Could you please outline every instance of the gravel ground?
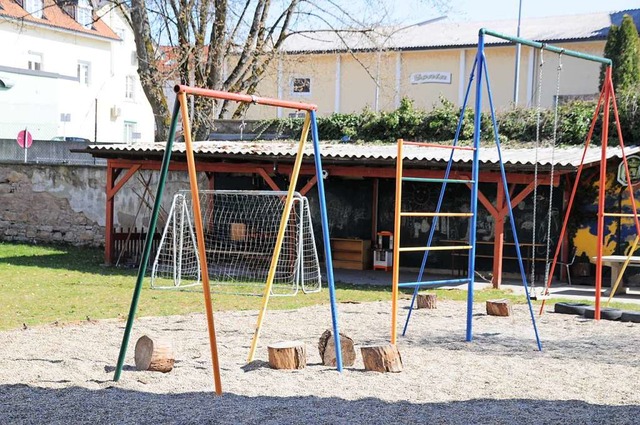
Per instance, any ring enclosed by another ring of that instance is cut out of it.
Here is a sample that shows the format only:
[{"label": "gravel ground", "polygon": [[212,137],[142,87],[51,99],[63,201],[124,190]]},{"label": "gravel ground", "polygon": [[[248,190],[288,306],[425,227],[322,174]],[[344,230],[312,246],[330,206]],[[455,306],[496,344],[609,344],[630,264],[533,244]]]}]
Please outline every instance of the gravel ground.
[{"label": "gravel ground", "polygon": [[[116,319],[60,326],[53,325],[0,333],[0,423],[93,423],[171,424],[176,423],[306,423],[453,423],[518,423],[594,423],[625,424],[638,423],[640,414],[640,324],[588,320],[576,316],[547,313],[537,320],[545,351],[537,351],[527,306],[515,306],[512,318],[486,317],[483,305],[475,305],[474,342],[465,342],[465,303],[438,301],[438,309],[415,311],[407,337],[400,337],[398,346],[404,362],[404,371],[396,374],[365,373],[358,348],[356,364],[341,373],[321,365],[316,340],[330,325],[329,306],[317,306],[291,311],[269,311],[255,361],[245,366],[256,311],[216,313],[224,395],[215,397],[204,314],[138,319],[135,324],[122,377],[118,383],[111,381],[125,322]],[[341,330],[362,345],[388,341],[390,303],[339,304]],[[171,338],[176,352],[176,367],[168,374],[135,371],[132,350],[138,338],[144,334]],[[307,368],[299,371],[281,371],[268,368],[266,344],[291,339],[305,340],[309,355]],[[401,323],[408,301],[401,301]]]}]

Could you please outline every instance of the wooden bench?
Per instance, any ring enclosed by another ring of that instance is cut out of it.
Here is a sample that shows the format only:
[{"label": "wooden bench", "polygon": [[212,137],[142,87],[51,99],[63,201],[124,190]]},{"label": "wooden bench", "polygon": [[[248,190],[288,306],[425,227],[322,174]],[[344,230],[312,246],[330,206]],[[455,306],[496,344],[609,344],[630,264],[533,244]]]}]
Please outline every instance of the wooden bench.
[{"label": "wooden bench", "polygon": [[[605,295],[610,295],[610,294],[624,264],[628,257],[623,255],[607,255],[602,257],[602,264],[611,268],[610,288]],[[640,256],[632,256],[628,265],[628,267],[640,267]],[[627,289],[624,285],[624,281],[622,279],[615,293],[616,295],[625,294]],[[597,257],[592,257],[591,260],[595,264]]]}]

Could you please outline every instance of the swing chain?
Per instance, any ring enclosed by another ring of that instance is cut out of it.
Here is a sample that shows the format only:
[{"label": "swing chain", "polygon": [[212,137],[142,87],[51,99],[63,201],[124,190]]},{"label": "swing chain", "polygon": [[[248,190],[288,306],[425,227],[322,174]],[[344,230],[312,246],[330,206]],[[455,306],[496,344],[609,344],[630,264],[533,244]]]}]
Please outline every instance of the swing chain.
[{"label": "swing chain", "polygon": [[549,282],[550,278],[549,274],[551,265],[549,261],[550,257],[551,241],[551,230],[553,206],[553,196],[554,184],[553,186],[555,167],[555,150],[557,141],[558,121],[558,113],[560,89],[560,79],[562,68],[562,57],[563,51],[561,51],[558,56],[558,62],[556,80],[556,90],[554,102],[554,115],[553,132],[551,158],[550,178],[547,225],[545,269],[545,281],[548,293]]},{"label": "swing chain", "polygon": [[532,224],[531,256],[530,291],[535,295],[536,257],[536,250],[537,200],[538,178],[538,153],[540,141],[541,117],[541,98],[544,63],[544,45],[540,48],[539,61],[538,84],[536,106],[536,130],[535,147],[534,170],[533,206],[532,217],[533,226]]}]

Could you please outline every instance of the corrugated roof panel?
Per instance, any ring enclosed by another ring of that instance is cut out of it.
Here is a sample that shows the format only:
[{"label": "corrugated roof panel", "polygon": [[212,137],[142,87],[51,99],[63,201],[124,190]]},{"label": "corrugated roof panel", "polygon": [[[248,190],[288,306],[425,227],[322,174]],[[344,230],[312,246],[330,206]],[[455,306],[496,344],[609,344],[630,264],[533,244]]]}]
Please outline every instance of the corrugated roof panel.
[{"label": "corrugated roof panel", "polygon": [[[479,28],[486,28],[499,32],[513,35],[517,26],[517,20],[495,20],[493,21],[461,22],[441,22],[420,26],[419,25],[401,28],[383,28],[366,35],[358,33],[344,33],[339,35],[329,32],[309,33],[292,35],[284,42],[284,50],[291,52],[321,52],[336,51],[353,50],[406,49],[454,47],[459,46],[472,46],[477,44]],[[628,14],[634,18],[636,25],[640,28],[640,8],[616,12],[603,12],[586,14],[523,19],[521,23],[521,37],[528,39],[542,41],[551,41],[593,39],[605,39],[612,24],[620,25],[623,15]],[[503,40],[487,36],[486,44],[506,43]]]},{"label": "corrugated roof panel", "polygon": [[[194,153],[200,155],[212,155],[255,156],[267,159],[279,157],[295,158],[298,142],[229,142],[211,141],[194,143]],[[534,166],[537,158],[538,165],[547,166],[577,167],[580,163],[584,148],[580,146],[555,148],[547,147],[536,149],[532,148],[501,148],[502,161],[508,166]],[[321,149],[323,160],[395,161],[397,156],[397,144],[376,145],[365,144],[321,143]],[[153,152],[160,153],[164,151],[164,143],[152,143],[127,146],[123,144],[90,146],[89,150],[96,156],[106,153],[120,153],[141,154]],[[447,148],[436,148],[407,145],[403,149],[406,160],[424,162],[447,162],[451,151]],[[499,165],[499,155],[496,147],[481,147],[479,156],[481,164]],[[601,151],[599,147],[590,147],[585,157],[585,165],[600,161]],[[472,152],[457,150],[454,155],[454,159],[457,163],[470,164],[472,160]],[[607,150],[607,158],[621,158],[621,148],[610,146]],[[640,152],[640,147],[631,146],[625,149],[626,155],[636,154]],[[185,152],[185,145],[177,142],[174,146],[174,152]],[[310,157],[313,153],[312,145],[308,143],[305,149],[305,155]]]}]

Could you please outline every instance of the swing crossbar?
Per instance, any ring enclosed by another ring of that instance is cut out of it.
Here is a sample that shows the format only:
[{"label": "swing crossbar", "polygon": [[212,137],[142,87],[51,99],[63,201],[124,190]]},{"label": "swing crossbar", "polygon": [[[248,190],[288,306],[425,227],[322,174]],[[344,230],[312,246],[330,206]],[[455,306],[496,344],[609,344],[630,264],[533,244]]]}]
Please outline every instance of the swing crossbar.
[{"label": "swing crossbar", "polygon": [[470,213],[448,212],[401,212],[400,215],[402,217],[471,217],[475,214],[468,212]]},{"label": "swing crossbar", "polygon": [[263,97],[252,95],[214,90],[183,85],[176,85],[173,91],[177,94],[184,93],[188,95],[193,95],[217,99],[227,100],[245,103],[252,103],[262,105],[272,106],[298,110],[313,111],[317,111],[317,105],[313,104]]},{"label": "swing crossbar", "polygon": [[555,46],[550,44],[542,43],[515,36],[506,35],[486,28],[483,28],[479,30],[480,35],[487,35],[515,43],[521,44],[535,48],[542,49],[567,56],[573,57],[603,64],[610,66],[612,65],[612,60],[603,57],[587,54]]},{"label": "swing crossbar", "polygon": [[429,178],[407,177],[402,177],[402,181],[414,182],[433,183],[442,183],[467,184],[471,184],[476,183],[472,180],[468,179],[456,179],[434,178]]},{"label": "swing crossbar", "polygon": [[433,246],[411,247],[400,247],[398,252],[414,252],[435,251],[440,251],[463,250],[468,250],[473,247],[470,245],[460,245],[456,246]]},{"label": "swing crossbar", "polygon": [[470,282],[470,278],[464,278],[460,279],[449,279],[430,281],[398,283],[398,287],[404,288],[409,287],[413,288],[414,287],[428,287],[448,285],[454,285],[465,284]]},{"label": "swing crossbar", "polygon": [[403,145],[411,145],[423,147],[427,147],[438,148],[458,150],[473,151],[476,149],[471,146],[446,145],[444,145],[433,143],[419,142],[407,141],[403,141]]}]

